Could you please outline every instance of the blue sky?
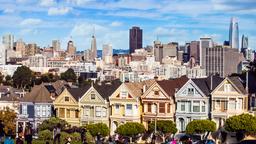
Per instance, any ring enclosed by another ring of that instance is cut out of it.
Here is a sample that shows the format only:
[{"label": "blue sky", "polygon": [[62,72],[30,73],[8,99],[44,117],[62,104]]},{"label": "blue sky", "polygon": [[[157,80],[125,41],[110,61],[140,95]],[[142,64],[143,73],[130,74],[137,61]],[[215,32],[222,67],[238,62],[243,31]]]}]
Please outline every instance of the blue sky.
[{"label": "blue sky", "polygon": [[53,39],[59,39],[62,44],[62,48],[66,50],[66,43],[71,37],[77,47],[78,51],[90,48],[90,41],[94,26],[97,40],[97,45],[98,49],[102,49],[102,44],[111,43],[115,49],[128,49],[129,45],[129,28],[135,25],[140,26],[143,30],[143,45],[151,45],[158,35],[160,41],[165,43],[175,41],[183,44],[188,41],[197,40],[203,36],[212,36],[215,42],[222,44],[224,40],[228,40],[228,34],[230,19],[232,17],[237,17],[239,22],[239,31],[240,37],[244,34],[249,37],[249,48],[256,49],[256,0],[0,0],[0,36],[9,33],[14,35],[16,40],[21,38],[27,43],[35,42],[42,47],[50,45]]}]

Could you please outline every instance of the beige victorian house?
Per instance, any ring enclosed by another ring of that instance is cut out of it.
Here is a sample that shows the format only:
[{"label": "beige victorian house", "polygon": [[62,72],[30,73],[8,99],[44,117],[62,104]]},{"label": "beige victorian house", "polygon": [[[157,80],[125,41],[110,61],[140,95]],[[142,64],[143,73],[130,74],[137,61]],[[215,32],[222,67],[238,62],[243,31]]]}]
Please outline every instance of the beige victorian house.
[{"label": "beige victorian house", "polygon": [[109,101],[108,99],[111,94],[119,87],[121,83],[116,81],[113,81],[113,82],[91,85],[84,95],[79,99],[79,108],[81,113],[80,114],[81,117],[80,118],[81,125],[84,125],[92,123],[104,123],[108,125],[109,127],[109,115],[110,111],[109,106]]},{"label": "beige victorian house", "polygon": [[141,82],[133,83],[122,83],[114,92],[110,97],[109,100],[111,109],[110,118],[110,133],[113,134],[118,126],[127,122],[141,122],[141,112],[142,108],[141,106],[140,97],[143,93],[143,88],[145,91],[147,86],[148,88],[152,83],[153,85],[154,80],[150,80]]},{"label": "beige victorian house", "polygon": [[176,91],[180,88],[188,81],[188,77],[181,77],[181,78],[170,80],[157,81],[149,87],[141,97],[142,104],[143,108],[142,117],[142,121],[145,127],[148,128],[148,124],[156,120],[173,120],[174,122],[175,110],[175,102],[174,98],[175,92]]},{"label": "beige victorian house", "polygon": [[227,77],[211,92],[212,100],[212,120],[216,122],[217,126],[218,127],[223,126],[224,123],[227,118],[232,116],[237,115],[244,113],[246,113],[248,109],[248,95],[244,87],[239,78],[240,77]]},{"label": "beige victorian house", "polygon": [[88,89],[89,87],[87,89],[85,88],[65,88],[61,94],[54,100],[53,104],[56,112],[56,116],[62,119],[67,121],[70,125],[75,126],[80,126],[80,114],[78,101],[84,94]]}]

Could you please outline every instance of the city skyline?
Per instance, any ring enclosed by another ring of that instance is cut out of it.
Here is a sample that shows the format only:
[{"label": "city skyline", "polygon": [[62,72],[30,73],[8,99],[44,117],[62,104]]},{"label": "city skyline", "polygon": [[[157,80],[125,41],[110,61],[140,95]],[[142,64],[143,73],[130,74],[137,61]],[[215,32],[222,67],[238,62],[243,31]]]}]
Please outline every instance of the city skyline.
[{"label": "city skyline", "polygon": [[102,44],[111,44],[114,49],[129,49],[129,29],[133,26],[139,26],[143,31],[143,46],[152,45],[154,40],[158,39],[164,42],[178,42],[183,45],[186,41],[198,40],[203,36],[212,36],[214,41],[220,44],[229,39],[229,27],[231,17],[237,17],[239,25],[239,38],[240,44],[242,35],[248,36],[249,48],[255,49],[256,45],[256,36],[253,35],[256,31],[252,28],[256,26],[255,18],[256,2],[252,0],[243,1],[243,2],[227,0],[191,1],[192,0],[178,1],[171,1],[164,0],[160,2],[152,0],[147,1],[145,0],[138,1],[130,0],[114,0],[108,1],[104,0],[100,1],[96,0],[68,0],[64,1],[56,0],[43,0],[39,1],[35,0],[15,0],[8,1],[0,0],[0,20],[5,22],[0,24],[0,32],[1,36],[11,33],[15,36],[15,41],[21,38],[27,43],[36,43],[42,47],[46,47],[51,44],[53,39],[59,39],[61,43],[61,48],[66,49],[71,36],[78,51],[90,49],[91,42],[91,37],[95,27],[95,35],[97,39],[97,43],[98,49],[102,49]]}]

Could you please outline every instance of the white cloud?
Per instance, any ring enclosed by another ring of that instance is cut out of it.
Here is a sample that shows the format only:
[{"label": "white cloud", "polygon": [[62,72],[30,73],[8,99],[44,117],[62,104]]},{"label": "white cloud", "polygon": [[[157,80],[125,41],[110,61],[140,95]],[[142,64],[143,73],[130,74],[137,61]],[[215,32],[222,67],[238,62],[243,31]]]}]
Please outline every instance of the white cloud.
[{"label": "white cloud", "polygon": [[68,13],[73,9],[69,7],[58,7],[60,8],[55,7],[51,7],[48,11],[48,15],[64,15]]},{"label": "white cloud", "polygon": [[89,2],[92,2],[96,0],[67,0],[65,1],[69,4],[74,4],[80,6],[78,5],[83,5]]},{"label": "white cloud", "polygon": [[123,25],[123,23],[118,21],[114,21],[109,25],[113,27],[118,27]]},{"label": "white cloud", "polygon": [[40,19],[29,18],[24,20],[19,24],[22,26],[29,26],[38,25],[42,23],[42,20]]},{"label": "white cloud", "polygon": [[40,3],[41,6],[47,6],[45,7],[51,6],[55,4],[55,0],[41,0]]},{"label": "white cloud", "polygon": [[38,35],[39,33],[40,32],[36,29],[35,29],[27,28],[29,29],[24,29],[20,30],[19,34],[22,35]]}]

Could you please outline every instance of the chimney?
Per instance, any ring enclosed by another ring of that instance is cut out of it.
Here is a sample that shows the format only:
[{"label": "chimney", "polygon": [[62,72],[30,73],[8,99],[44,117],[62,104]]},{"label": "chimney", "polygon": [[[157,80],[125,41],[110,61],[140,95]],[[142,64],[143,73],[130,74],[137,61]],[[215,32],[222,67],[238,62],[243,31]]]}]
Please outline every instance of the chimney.
[{"label": "chimney", "polygon": [[141,92],[145,93],[147,88],[147,86],[145,85],[143,85],[143,91]]}]

